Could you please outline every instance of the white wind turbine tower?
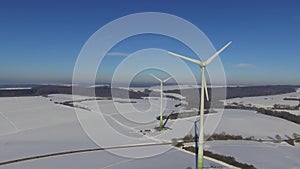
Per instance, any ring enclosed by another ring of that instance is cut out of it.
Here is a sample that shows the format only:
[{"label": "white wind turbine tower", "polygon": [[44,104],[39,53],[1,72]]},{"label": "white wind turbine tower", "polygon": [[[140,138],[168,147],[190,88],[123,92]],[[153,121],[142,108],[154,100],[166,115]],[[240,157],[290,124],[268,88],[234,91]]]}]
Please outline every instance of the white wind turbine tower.
[{"label": "white wind turbine tower", "polygon": [[202,72],[201,83],[201,89],[200,108],[200,118],[199,133],[199,137],[198,142],[199,140],[198,157],[198,169],[202,169],[203,167],[203,152],[204,134],[204,128],[203,130],[204,122],[204,89],[206,94],[206,99],[209,100],[207,88],[205,73],[205,67],[213,60],[225,49],[232,43],[231,41],[228,43],[222,48],[209,58],[207,61],[203,62],[199,60],[194,59],[171,52],[167,52],[170,54],[181,58],[192,62],[198,64],[200,67]]},{"label": "white wind turbine tower", "polygon": [[160,102],[161,100],[160,109],[160,129],[162,129],[163,124],[162,119],[163,109],[162,105],[163,107],[162,103],[163,104],[162,102],[163,96],[163,83],[164,83],[171,79],[173,77],[170,77],[166,79],[162,80],[155,76],[156,75],[151,74],[150,75],[159,81],[160,81]]}]

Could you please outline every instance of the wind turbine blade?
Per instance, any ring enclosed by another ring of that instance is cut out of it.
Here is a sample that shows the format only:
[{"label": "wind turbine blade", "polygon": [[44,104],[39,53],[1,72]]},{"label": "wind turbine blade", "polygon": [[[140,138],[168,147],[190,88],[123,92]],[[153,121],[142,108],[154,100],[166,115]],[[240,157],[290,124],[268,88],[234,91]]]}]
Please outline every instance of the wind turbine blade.
[{"label": "wind turbine blade", "polygon": [[173,77],[170,77],[164,80],[163,81],[164,83],[171,79]]},{"label": "wind turbine blade", "polygon": [[204,88],[207,101],[209,101],[209,97],[208,92],[206,78],[205,73],[203,74],[204,78],[203,76],[204,80],[203,88],[204,86]]},{"label": "wind turbine blade", "polygon": [[215,57],[216,57],[224,50],[233,42],[231,41],[228,43],[222,48],[213,55],[205,62],[204,61],[204,65],[208,65],[211,61],[215,59]]},{"label": "wind turbine blade", "polygon": [[189,61],[193,62],[202,66],[202,62],[198,60],[187,57],[176,53],[171,52],[167,52],[170,54],[181,58]]},{"label": "wind turbine blade", "polygon": [[162,82],[162,80],[155,76],[156,75],[151,74],[150,75],[159,81]]}]

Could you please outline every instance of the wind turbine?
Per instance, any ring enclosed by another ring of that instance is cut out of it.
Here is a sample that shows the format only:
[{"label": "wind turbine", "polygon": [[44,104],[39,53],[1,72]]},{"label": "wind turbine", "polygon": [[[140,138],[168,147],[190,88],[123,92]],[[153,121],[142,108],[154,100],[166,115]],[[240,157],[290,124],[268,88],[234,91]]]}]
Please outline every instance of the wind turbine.
[{"label": "wind turbine", "polygon": [[181,58],[197,64],[200,66],[202,74],[201,81],[201,89],[200,108],[200,123],[199,128],[200,134],[199,132],[199,137],[198,142],[199,140],[198,157],[198,169],[202,169],[203,167],[203,153],[204,135],[204,128],[203,130],[204,122],[204,93],[205,91],[206,99],[209,100],[208,92],[207,87],[205,73],[205,69],[208,64],[212,61],[224,50],[233,42],[231,41],[228,43],[222,48],[213,55],[207,60],[204,62],[194,59],[178,54],[171,52],[167,52],[170,54]]},{"label": "wind turbine", "polygon": [[160,129],[162,129],[163,125],[162,118],[163,110],[162,106],[163,92],[163,83],[164,83],[171,79],[173,77],[170,77],[166,79],[162,80],[154,75],[152,74],[150,74],[150,75],[159,81],[160,81],[160,98],[161,102],[160,107]]}]

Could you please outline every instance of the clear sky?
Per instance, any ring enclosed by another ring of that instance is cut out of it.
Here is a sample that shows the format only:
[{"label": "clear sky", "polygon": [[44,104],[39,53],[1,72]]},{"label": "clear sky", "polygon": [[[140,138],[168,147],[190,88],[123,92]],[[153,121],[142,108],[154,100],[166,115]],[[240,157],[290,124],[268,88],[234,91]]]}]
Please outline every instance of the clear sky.
[{"label": "clear sky", "polygon": [[[143,1],[139,0],[121,1],[109,0],[111,1],[81,0],[72,1],[60,0],[1,0],[0,9],[0,83],[47,83],[70,82],[76,58],[87,39],[96,31],[104,25],[117,18],[130,14],[140,12],[163,12],[173,14],[185,19],[199,27],[210,39],[217,50],[232,39],[233,43],[221,56],[227,78],[229,84],[248,84],[252,85],[269,84],[300,84],[300,65],[300,1],[294,0],[283,0],[279,1],[267,0],[231,0],[189,1],[159,0]],[[134,38],[125,45],[116,46],[111,52],[126,54],[145,48],[154,47],[175,50],[172,46],[164,46],[167,39],[149,35]],[[107,65],[102,67],[103,81],[107,80],[112,73],[114,67],[122,60],[122,56],[107,60]]]}]

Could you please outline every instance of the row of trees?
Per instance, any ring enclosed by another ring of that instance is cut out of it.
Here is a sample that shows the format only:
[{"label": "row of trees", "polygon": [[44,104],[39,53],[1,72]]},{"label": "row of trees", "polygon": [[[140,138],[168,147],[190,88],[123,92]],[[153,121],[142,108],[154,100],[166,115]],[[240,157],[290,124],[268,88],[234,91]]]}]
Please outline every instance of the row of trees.
[{"label": "row of trees", "polygon": [[256,108],[256,111],[259,113],[272,116],[277,117],[293,122],[297,124],[300,124],[300,116],[298,115],[292,114],[288,112],[284,111],[278,111],[270,110],[262,108]]},{"label": "row of trees", "polygon": [[[205,137],[207,141],[220,140],[248,140],[257,141],[254,136],[247,137],[243,137],[240,135],[233,135],[227,134],[224,132],[223,132],[219,134],[218,133],[212,134],[214,135],[208,136],[206,135]],[[195,137],[191,134],[189,134],[184,137],[181,139],[185,142],[191,142],[195,141]],[[198,139],[197,137],[196,140]]]},{"label": "row of trees", "polygon": [[[237,161],[234,157],[230,156],[227,156],[214,153],[210,151],[206,151],[205,149],[204,154],[204,155],[220,161],[222,161],[226,163],[240,168],[247,169],[256,169],[256,167],[252,165],[250,165],[246,163],[242,163]],[[196,148],[192,146],[190,146],[182,148],[184,149],[191,152],[196,153]]]},{"label": "row of trees", "polygon": [[[277,143],[286,142],[289,144],[294,146],[295,144],[300,142],[300,135],[296,133],[293,133],[291,137],[287,135],[285,135],[285,139],[284,139],[278,134],[275,135],[273,139],[273,137],[269,137],[269,139],[264,139],[266,140],[260,139],[256,139],[254,136],[244,137],[240,135],[233,135],[227,134],[224,132],[220,133],[216,133],[210,136],[205,136],[205,137],[207,141],[220,140],[244,140],[249,141],[268,142],[272,142]],[[198,137],[196,138],[192,135],[193,134],[189,134],[182,138],[183,142],[194,142],[195,140],[195,138],[197,142]],[[180,144],[180,146],[183,146],[183,144]]]}]

